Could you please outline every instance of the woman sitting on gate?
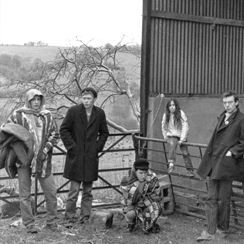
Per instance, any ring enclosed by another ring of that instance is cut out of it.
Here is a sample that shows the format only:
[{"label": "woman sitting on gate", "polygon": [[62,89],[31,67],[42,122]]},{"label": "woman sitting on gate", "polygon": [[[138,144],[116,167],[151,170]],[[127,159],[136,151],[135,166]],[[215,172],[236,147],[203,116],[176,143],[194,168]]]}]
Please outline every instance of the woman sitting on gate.
[{"label": "woman sitting on gate", "polygon": [[124,176],[121,182],[121,189],[123,194],[123,198],[122,203],[126,206],[123,208],[123,212],[127,221],[127,231],[132,232],[134,228],[137,223],[141,222],[142,226],[142,230],[147,234],[151,232],[152,233],[158,233],[160,229],[158,224],[156,222],[162,211],[161,202],[162,200],[160,188],[158,179],[155,173],[149,170],[149,162],[143,159],[140,159],[134,163],[134,167],[130,172],[130,176]]}]

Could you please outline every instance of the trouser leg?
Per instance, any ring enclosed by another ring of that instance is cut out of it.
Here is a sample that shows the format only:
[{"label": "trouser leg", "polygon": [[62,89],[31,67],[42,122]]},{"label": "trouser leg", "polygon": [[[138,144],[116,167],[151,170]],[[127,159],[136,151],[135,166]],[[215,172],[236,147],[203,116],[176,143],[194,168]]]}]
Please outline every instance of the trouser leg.
[{"label": "trouser leg", "polygon": [[220,180],[219,192],[218,203],[217,226],[220,230],[224,231],[228,231],[229,227],[230,217],[230,203],[232,191],[232,181],[224,180]]},{"label": "trouser leg", "polygon": [[70,187],[68,195],[68,199],[66,205],[65,214],[65,218],[74,218],[76,213],[76,205],[78,198],[80,187],[81,182],[73,181],[70,182]]},{"label": "trouser leg", "polygon": [[176,160],[176,151],[178,143],[178,138],[174,137],[170,137],[168,140],[169,144],[168,161],[175,162]]},{"label": "trouser leg", "polygon": [[24,225],[27,226],[34,224],[35,220],[33,214],[31,204],[31,171],[30,167],[19,167],[18,170],[19,193],[20,202],[20,206],[22,219]]},{"label": "trouser leg", "polygon": [[81,210],[80,215],[81,219],[85,217],[89,218],[90,214],[91,214],[92,202],[92,197],[93,199],[92,192],[91,194],[93,182],[83,182],[82,185],[82,193]]},{"label": "trouser leg", "polygon": [[191,170],[192,172],[193,168],[193,167],[189,151],[188,150],[188,146],[184,145],[180,145],[180,149],[183,155],[184,162],[187,170]]},{"label": "trouser leg", "polygon": [[206,221],[207,225],[207,229],[208,233],[213,234],[216,232],[217,221],[218,205],[219,186],[219,181],[217,180],[209,180],[208,189],[208,197],[205,202]]},{"label": "trouser leg", "polygon": [[47,224],[52,224],[56,222],[57,220],[57,192],[54,177],[52,174],[47,178],[44,178],[38,177],[38,179],[42,188],[45,198],[46,203],[46,207],[47,215],[46,220]]}]

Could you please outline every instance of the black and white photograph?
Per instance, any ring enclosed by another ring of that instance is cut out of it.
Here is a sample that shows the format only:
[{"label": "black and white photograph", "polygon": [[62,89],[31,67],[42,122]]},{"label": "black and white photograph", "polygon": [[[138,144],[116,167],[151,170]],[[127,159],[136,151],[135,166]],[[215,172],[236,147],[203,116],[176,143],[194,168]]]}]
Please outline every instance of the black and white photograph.
[{"label": "black and white photograph", "polygon": [[41,0],[0,0],[0,244],[164,244],[243,244],[244,240],[244,0]]}]

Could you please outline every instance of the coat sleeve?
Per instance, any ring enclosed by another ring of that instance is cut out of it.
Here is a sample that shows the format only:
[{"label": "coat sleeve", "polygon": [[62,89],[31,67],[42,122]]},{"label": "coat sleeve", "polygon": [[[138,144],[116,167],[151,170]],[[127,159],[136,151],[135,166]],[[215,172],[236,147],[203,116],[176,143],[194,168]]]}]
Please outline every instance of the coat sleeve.
[{"label": "coat sleeve", "polygon": [[186,141],[189,129],[189,127],[186,115],[185,114],[182,110],[181,112],[182,122],[182,127],[180,141]]},{"label": "coat sleeve", "polygon": [[50,112],[50,132],[46,142],[45,146],[47,149],[47,151],[51,150],[53,147],[53,146],[57,145],[58,142],[60,138],[60,133],[59,135],[58,127],[56,122],[52,116]]},{"label": "coat sleeve", "polygon": [[60,127],[60,136],[62,141],[64,145],[67,150],[71,149],[71,148],[76,146],[76,144],[74,140],[73,140],[71,136],[71,132],[73,127],[74,119],[74,114],[70,108],[67,112],[67,113]]},{"label": "coat sleeve", "polygon": [[242,119],[241,121],[240,119],[240,124],[239,139],[237,144],[228,150],[230,150],[232,154],[232,158],[233,157],[237,159],[243,156],[244,154],[244,119]]},{"label": "coat sleeve", "polygon": [[152,202],[158,202],[162,200],[161,192],[159,182],[157,177],[155,177],[151,180],[150,185],[150,186],[147,193],[145,197],[145,200],[149,200],[147,202],[149,203],[145,204],[147,203],[144,204],[147,205]]},{"label": "coat sleeve", "polygon": [[12,123],[19,124],[17,120],[17,115],[15,110],[11,115],[7,118],[6,123]]},{"label": "coat sleeve", "polygon": [[167,132],[165,128],[166,120],[166,116],[164,112],[161,124],[162,132],[162,136],[163,134],[164,139],[167,139]]},{"label": "coat sleeve", "polygon": [[97,143],[97,148],[98,152],[101,152],[102,151],[105,144],[109,135],[109,132],[106,120],[106,116],[104,111],[102,109],[101,114],[102,112],[101,119],[99,126],[99,133]]}]

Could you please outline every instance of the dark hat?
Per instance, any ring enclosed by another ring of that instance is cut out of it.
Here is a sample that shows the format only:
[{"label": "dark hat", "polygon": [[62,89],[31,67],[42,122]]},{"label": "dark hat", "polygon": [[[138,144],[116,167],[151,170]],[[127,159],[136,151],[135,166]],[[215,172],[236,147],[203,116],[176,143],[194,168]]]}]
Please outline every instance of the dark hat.
[{"label": "dark hat", "polygon": [[83,89],[81,93],[81,95],[86,94],[93,94],[94,98],[97,98],[97,92],[91,87],[87,87]]},{"label": "dark hat", "polygon": [[134,162],[134,168],[137,169],[144,170],[148,170],[149,168],[149,162],[147,160],[143,159],[140,159]]}]

